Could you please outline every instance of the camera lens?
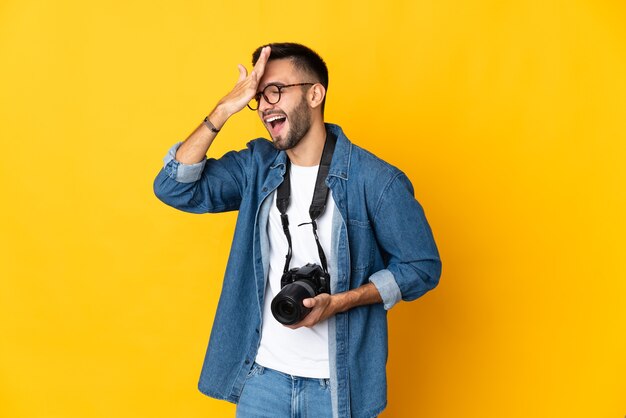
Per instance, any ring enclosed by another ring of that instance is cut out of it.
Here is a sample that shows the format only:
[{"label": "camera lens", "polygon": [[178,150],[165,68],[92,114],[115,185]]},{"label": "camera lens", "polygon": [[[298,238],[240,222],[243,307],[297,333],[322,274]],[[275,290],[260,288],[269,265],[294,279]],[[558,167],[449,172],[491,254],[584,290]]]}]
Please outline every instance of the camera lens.
[{"label": "camera lens", "polygon": [[307,298],[312,298],[316,296],[314,289],[307,280],[300,280],[284,287],[276,296],[272,301],[271,308],[272,313],[276,320],[285,325],[290,325],[298,323],[312,310],[303,306],[302,301]]},{"label": "camera lens", "polygon": [[293,317],[296,312],[297,312],[297,308],[296,307],[291,300],[283,300],[282,302],[277,305],[277,309],[280,316],[288,318]]}]

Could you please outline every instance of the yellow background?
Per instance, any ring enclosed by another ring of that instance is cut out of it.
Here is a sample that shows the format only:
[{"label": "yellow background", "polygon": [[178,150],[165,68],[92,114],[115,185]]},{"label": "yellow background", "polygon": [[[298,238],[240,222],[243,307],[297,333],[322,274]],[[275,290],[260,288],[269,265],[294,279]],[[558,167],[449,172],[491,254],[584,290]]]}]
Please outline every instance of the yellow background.
[{"label": "yellow background", "polygon": [[[626,190],[626,4],[622,1],[479,0],[397,1],[319,1],[302,3],[282,1],[109,1],[105,2],[5,0],[0,3],[0,196],[0,417],[12,418],[147,417],[232,417],[234,406],[200,395],[196,385],[221,285],[236,214],[194,216],[165,207],[152,194],[152,182],[170,145],[186,137],[236,81],[239,61],[249,66],[251,52],[261,43],[297,40],[317,50],[331,67],[326,120],[340,124],[351,139],[407,172],[434,231],[445,267],[439,288],[416,302],[399,304],[390,313],[389,405],[383,417],[471,418],[564,417],[622,417],[626,415]],[[248,139],[266,134],[254,113],[244,110],[229,121],[212,150],[213,155],[244,146]]]}]

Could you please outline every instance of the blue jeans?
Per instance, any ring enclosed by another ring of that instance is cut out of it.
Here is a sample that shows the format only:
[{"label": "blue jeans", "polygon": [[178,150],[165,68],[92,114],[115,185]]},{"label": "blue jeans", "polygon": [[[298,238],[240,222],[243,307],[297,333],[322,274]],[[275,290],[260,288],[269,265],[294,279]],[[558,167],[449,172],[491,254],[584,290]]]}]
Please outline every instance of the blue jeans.
[{"label": "blue jeans", "polygon": [[332,417],[330,386],[329,379],[306,378],[294,376],[263,367],[255,363],[252,368],[247,378],[237,405],[236,418],[321,418]]}]

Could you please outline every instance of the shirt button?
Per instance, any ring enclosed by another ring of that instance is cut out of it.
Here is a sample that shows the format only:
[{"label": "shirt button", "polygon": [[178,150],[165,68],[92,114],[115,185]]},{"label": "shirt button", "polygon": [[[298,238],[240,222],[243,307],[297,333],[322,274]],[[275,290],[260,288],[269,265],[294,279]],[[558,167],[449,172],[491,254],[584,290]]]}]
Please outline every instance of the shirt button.
[{"label": "shirt button", "polygon": [[245,360],[245,364],[247,365],[251,362],[249,360]]},{"label": "shirt button", "polygon": [[259,328],[255,329],[256,333],[259,333],[259,329],[257,329]]},{"label": "shirt button", "polygon": [[261,190],[264,192],[268,191],[267,190],[267,187],[265,187]]}]

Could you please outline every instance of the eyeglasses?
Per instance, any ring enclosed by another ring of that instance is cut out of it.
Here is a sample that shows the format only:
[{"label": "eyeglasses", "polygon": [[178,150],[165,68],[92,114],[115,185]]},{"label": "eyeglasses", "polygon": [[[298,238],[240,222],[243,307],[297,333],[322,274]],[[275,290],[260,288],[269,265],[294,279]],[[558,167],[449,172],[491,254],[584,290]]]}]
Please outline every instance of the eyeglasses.
[{"label": "eyeglasses", "polygon": [[265,87],[261,92],[256,93],[253,100],[246,106],[252,110],[256,110],[259,108],[261,97],[265,99],[268,104],[275,104],[279,102],[281,98],[281,90],[289,87],[309,85],[313,85],[316,83],[299,83],[295,84],[283,85],[270,84]]}]

